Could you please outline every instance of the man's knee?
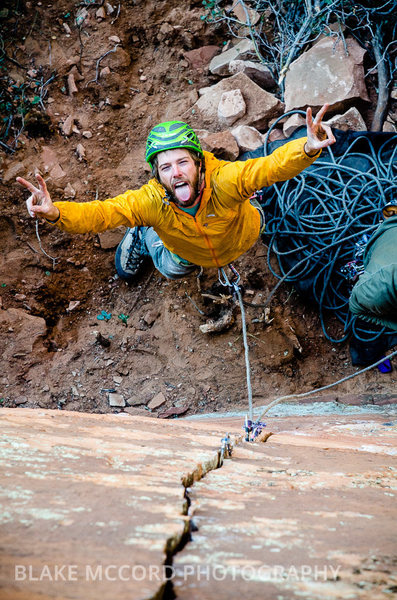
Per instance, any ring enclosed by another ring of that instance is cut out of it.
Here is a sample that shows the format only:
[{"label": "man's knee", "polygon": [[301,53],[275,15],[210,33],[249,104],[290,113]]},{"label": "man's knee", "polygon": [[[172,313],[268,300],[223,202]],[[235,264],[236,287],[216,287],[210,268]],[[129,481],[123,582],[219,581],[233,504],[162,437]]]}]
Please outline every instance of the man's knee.
[{"label": "man's knee", "polygon": [[389,318],[396,319],[397,311],[397,263],[382,267],[373,273],[365,272],[353,288],[349,304],[352,314],[358,316],[365,318],[372,318],[379,319],[379,323],[385,318]]}]

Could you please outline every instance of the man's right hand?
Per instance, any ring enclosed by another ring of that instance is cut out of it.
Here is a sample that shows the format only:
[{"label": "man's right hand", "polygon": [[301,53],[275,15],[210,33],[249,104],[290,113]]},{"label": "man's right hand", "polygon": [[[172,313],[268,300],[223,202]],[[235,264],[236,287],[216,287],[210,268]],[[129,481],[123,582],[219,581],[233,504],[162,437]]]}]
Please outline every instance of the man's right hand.
[{"label": "man's right hand", "polygon": [[16,179],[18,183],[27,188],[31,193],[30,197],[26,201],[28,211],[31,217],[36,218],[44,218],[50,221],[56,221],[58,218],[60,213],[57,207],[55,207],[48,192],[44,179],[37,173],[36,178],[39,186],[38,188],[26,180],[20,177]]}]

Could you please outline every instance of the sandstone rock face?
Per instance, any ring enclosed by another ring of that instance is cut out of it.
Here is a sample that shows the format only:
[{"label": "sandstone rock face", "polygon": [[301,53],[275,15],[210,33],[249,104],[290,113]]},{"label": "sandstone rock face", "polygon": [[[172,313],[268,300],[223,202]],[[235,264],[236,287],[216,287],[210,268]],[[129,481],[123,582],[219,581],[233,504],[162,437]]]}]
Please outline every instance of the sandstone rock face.
[{"label": "sandstone rock face", "polygon": [[344,131],[352,130],[355,131],[367,131],[366,125],[361,115],[355,107],[351,107],[347,112],[343,114],[335,115],[327,121],[323,122],[331,127],[334,127]]},{"label": "sandstone rock face", "polygon": [[245,114],[246,110],[246,105],[240,89],[223,92],[218,107],[218,114],[219,122],[229,127]]},{"label": "sandstone rock face", "polygon": [[316,111],[327,101],[332,109],[341,110],[348,108],[357,100],[369,101],[364,78],[363,57],[366,51],[352,38],[346,38],[348,54],[347,56],[342,42],[335,42],[335,38],[327,38],[320,41],[291,64],[285,78],[285,94],[286,112],[295,108],[303,109],[310,105]]},{"label": "sandstone rock face", "polygon": [[218,106],[223,93],[227,91],[238,89],[240,90],[246,104],[246,112],[236,123],[236,125],[249,125],[259,129],[266,129],[268,123],[270,119],[280,114],[283,109],[283,104],[271,94],[258,86],[248,77],[243,73],[239,73],[231,77],[222,80],[215,85],[210,87],[199,99],[193,107],[198,115],[198,121],[206,127],[211,127],[215,128],[218,123]]},{"label": "sandstone rock face", "polygon": [[250,40],[245,38],[228,50],[214,57],[210,62],[209,69],[212,74],[223,76],[229,76],[229,62],[239,59],[252,58],[255,54],[255,48],[253,42]]},{"label": "sandstone rock face", "polygon": [[231,133],[235,139],[239,147],[242,152],[250,151],[254,150],[263,144],[262,135],[254,128],[249,126],[241,125],[231,130]]},{"label": "sandstone rock face", "polygon": [[262,64],[246,60],[232,60],[229,64],[229,73],[232,75],[241,72],[245,73],[251,80],[264,89],[269,89],[275,86],[275,81],[269,68]]},{"label": "sandstone rock face", "polygon": [[203,149],[214,154],[218,158],[226,160],[235,160],[239,154],[239,148],[234,137],[229,130],[216,133],[211,133],[204,130],[196,130]]},{"label": "sandstone rock face", "polygon": [[34,345],[47,331],[45,320],[40,317],[33,316],[21,309],[13,308],[7,310],[0,311],[0,334],[3,340],[6,340],[8,335],[12,334],[12,344],[6,344],[2,355],[4,359],[21,358],[31,353]]}]

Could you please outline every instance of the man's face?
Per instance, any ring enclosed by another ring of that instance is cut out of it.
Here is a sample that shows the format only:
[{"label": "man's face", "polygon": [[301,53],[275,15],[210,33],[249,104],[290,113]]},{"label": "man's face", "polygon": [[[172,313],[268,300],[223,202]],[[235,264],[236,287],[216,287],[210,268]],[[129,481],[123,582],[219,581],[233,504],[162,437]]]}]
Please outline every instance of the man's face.
[{"label": "man's face", "polygon": [[161,152],[157,155],[157,165],[160,182],[165,188],[171,196],[171,200],[178,206],[183,208],[194,206],[199,200],[199,168],[188,150],[184,149],[174,149]]}]

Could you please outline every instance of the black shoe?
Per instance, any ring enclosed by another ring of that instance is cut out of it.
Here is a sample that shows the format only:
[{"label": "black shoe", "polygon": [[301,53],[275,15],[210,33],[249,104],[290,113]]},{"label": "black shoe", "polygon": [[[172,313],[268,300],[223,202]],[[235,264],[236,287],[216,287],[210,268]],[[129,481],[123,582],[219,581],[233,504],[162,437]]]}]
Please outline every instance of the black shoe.
[{"label": "black shoe", "polygon": [[130,280],[137,276],[144,262],[145,257],[148,253],[144,241],[147,228],[145,227],[140,226],[133,228],[128,228],[122,240],[117,248],[115,258],[115,265],[119,277],[125,280]]}]

